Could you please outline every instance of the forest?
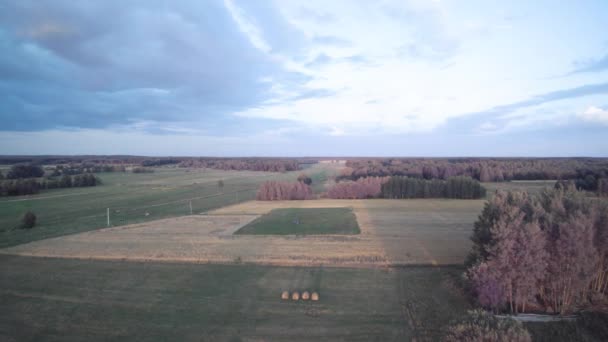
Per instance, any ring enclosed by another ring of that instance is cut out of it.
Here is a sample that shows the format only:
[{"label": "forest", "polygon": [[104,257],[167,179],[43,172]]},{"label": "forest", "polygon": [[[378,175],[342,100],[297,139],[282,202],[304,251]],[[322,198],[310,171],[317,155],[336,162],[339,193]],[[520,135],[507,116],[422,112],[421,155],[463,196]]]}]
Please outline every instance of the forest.
[{"label": "forest", "polygon": [[[428,179],[447,179],[454,176],[467,176],[483,182],[496,182],[516,180],[547,180],[570,179],[583,179],[588,176],[598,179],[608,176],[608,159],[602,158],[390,158],[386,159],[375,158],[371,159],[353,159],[347,160],[345,169],[338,178],[355,180],[362,177],[375,176],[404,176]],[[589,179],[590,186],[595,184],[593,180]]]},{"label": "forest", "polygon": [[585,196],[582,192],[571,186],[546,190],[536,197],[524,192],[497,192],[485,206],[474,227],[472,250],[467,260],[468,268],[467,275],[473,292],[479,304],[488,309],[515,313],[528,312],[568,313],[591,307],[595,303],[606,298],[608,287],[608,209],[605,202]]}]

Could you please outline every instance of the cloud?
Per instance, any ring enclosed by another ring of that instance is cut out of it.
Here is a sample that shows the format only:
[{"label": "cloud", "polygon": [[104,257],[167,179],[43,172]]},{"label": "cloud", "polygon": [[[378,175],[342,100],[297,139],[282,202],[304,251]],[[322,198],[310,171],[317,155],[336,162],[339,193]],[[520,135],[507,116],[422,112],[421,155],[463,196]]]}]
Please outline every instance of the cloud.
[{"label": "cloud", "polygon": [[572,88],[559,90],[554,91],[542,94],[520,101],[504,105],[497,106],[484,111],[479,114],[493,115],[510,113],[518,109],[535,106],[550,102],[598,94],[608,94],[608,83],[599,83],[597,84],[590,84]]},{"label": "cloud", "polygon": [[603,57],[595,60],[575,63],[578,65],[578,68],[568,74],[569,75],[580,73],[587,73],[600,72],[608,70],[608,54]]},{"label": "cloud", "polygon": [[[169,9],[155,1],[121,3],[113,2],[75,4],[69,0],[46,3],[25,0],[3,6],[0,17],[0,93],[5,100],[0,103],[0,117],[6,130],[37,130],[61,127],[101,128],[141,121],[171,122],[177,125],[212,125],[229,113],[254,106],[275,96],[273,85],[278,83],[291,88],[306,81],[305,75],[290,69],[273,54],[269,55],[270,48],[261,33],[232,2],[208,1],[201,3],[179,3]],[[272,78],[273,83],[263,82],[265,78]],[[285,47],[277,42],[278,51]]]},{"label": "cloud", "polygon": [[271,48],[267,42],[263,39],[262,35],[257,26],[253,23],[251,21],[241,9],[234,4],[232,0],[224,0],[224,3],[229,11],[232,17],[238,25],[240,29],[249,39],[254,46],[265,53],[269,53],[271,50]]},{"label": "cloud", "polygon": [[578,118],[579,118],[586,122],[592,123],[596,123],[604,125],[608,125],[608,110],[604,109],[594,106],[589,106],[586,110],[577,114]]},{"label": "cloud", "polygon": [[319,36],[315,36],[311,39],[313,44],[328,45],[342,47],[348,47],[352,46],[352,42],[349,41],[335,36],[323,35],[317,35]]}]

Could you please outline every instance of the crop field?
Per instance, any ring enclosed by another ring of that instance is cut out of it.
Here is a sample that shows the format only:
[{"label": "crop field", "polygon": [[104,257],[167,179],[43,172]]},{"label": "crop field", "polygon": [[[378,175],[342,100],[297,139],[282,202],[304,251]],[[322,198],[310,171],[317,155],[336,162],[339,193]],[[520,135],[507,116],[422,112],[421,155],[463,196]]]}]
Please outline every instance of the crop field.
[{"label": "crop field", "polygon": [[[65,341],[126,340],[258,341],[279,340],[301,341],[320,340],[357,341],[386,341],[425,340],[437,338],[441,332],[440,328],[462,314],[469,305],[455,286],[462,268],[369,269],[280,267],[242,265],[203,265],[36,258],[0,256],[0,296],[3,304],[0,313],[0,339],[5,340],[61,340]],[[320,294],[319,302],[281,301],[280,296],[282,290],[291,291],[313,289]]]},{"label": "crop field", "polygon": [[[190,203],[193,213],[199,213],[231,204],[254,199],[257,188],[261,182],[273,179],[295,180],[300,171],[290,172],[284,174],[247,171],[227,171],[204,169],[158,168],[155,173],[137,174],[116,172],[96,174],[103,180],[103,185],[94,187],[49,190],[33,196],[7,197],[0,199],[0,248],[37,240],[107,227],[107,208],[110,209],[111,227],[155,220],[163,218],[190,215]],[[32,210],[38,217],[36,229],[28,230],[13,229],[19,224],[19,219],[26,210]],[[316,177],[317,181],[323,182],[327,169],[314,166],[303,171]],[[219,189],[218,180],[224,180],[224,187]]]},{"label": "crop field", "polygon": [[340,234],[359,234],[360,232],[355,216],[350,208],[284,208],[282,209],[273,209],[268,213],[263,215],[236,231],[235,234],[250,235],[311,235]]},{"label": "crop field", "polygon": [[[324,199],[303,201],[250,201],[210,211],[205,215],[196,215],[167,219],[93,231],[34,242],[3,249],[0,252],[33,256],[170,261],[184,261],[200,263],[231,263],[237,260],[244,262],[277,265],[321,265],[350,267],[400,265],[437,265],[462,264],[470,248],[470,236],[474,222],[483,205],[483,200],[435,200],[429,199],[407,200],[336,200]],[[280,208],[353,208],[361,233],[356,235],[234,235],[236,231],[262,215]]]}]

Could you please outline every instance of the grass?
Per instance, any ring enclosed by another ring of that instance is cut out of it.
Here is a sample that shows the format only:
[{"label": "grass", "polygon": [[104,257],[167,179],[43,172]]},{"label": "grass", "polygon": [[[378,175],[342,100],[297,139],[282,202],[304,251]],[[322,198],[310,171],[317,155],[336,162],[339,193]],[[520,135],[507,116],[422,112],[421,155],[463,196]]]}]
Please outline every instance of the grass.
[{"label": "grass", "polygon": [[331,234],[359,234],[360,232],[355,216],[351,208],[282,208],[280,209],[273,209],[269,213],[265,214],[238,230],[235,234],[264,235],[308,235]]},{"label": "grass", "polygon": [[[309,341],[314,340],[362,341],[383,341],[434,340],[440,337],[442,326],[462,315],[468,304],[454,285],[463,269],[419,267],[392,269],[296,268],[244,265],[210,265],[120,262],[67,259],[50,259],[8,256],[0,256],[0,299],[3,303],[0,312],[0,336],[5,340],[80,340],[213,341],[269,340]],[[282,301],[279,296],[283,290],[317,290],[322,298],[319,302]]]},{"label": "grass", "polygon": [[[49,190],[33,196],[6,197],[0,198],[0,248],[42,239],[107,227],[106,209],[110,208],[111,225],[116,226],[190,214],[190,201],[193,213],[199,213],[248,200],[254,199],[258,187],[261,182],[269,180],[295,180],[300,172],[274,173],[243,171],[228,171],[201,169],[157,168],[155,173],[143,174],[121,173],[106,173],[96,174],[103,180],[103,185],[95,187]],[[21,216],[28,210],[33,211],[37,216],[37,226],[29,230],[15,229],[20,223]],[[308,173],[322,172],[318,167],[314,166],[308,169]],[[219,189],[217,182],[221,179],[225,182],[223,189]]]}]

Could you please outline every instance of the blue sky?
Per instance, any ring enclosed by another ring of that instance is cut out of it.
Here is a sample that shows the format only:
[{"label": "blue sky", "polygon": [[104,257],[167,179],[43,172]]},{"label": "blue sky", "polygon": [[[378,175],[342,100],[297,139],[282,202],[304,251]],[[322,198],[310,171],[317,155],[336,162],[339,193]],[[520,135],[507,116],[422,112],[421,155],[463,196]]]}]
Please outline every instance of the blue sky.
[{"label": "blue sky", "polygon": [[213,0],[197,1],[34,1],[22,0],[0,2],[0,154],[99,154],[257,156],[356,155],[379,156],[608,156],[608,1],[338,1],[262,1]]}]

